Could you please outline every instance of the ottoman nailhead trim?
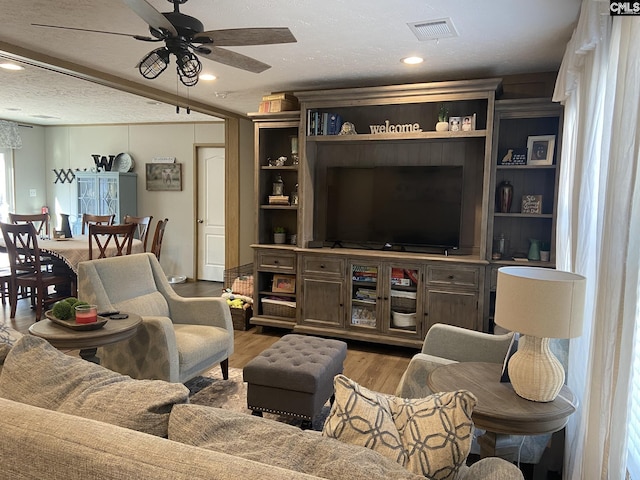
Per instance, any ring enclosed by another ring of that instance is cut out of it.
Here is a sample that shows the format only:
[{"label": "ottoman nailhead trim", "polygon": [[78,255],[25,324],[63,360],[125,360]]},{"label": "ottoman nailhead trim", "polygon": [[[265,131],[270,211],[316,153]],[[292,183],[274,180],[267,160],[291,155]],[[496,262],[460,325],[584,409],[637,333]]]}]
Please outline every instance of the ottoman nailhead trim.
[{"label": "ottoman nailhead trim", "polygon": [[291,416],[304,419],[311,420],[313,419],[307,415],[305,415],[294,413],[277,410],[270,409],[261,407],[248,406],[248,409],[253,410],[257,410],[265,412],[274,414]]}]

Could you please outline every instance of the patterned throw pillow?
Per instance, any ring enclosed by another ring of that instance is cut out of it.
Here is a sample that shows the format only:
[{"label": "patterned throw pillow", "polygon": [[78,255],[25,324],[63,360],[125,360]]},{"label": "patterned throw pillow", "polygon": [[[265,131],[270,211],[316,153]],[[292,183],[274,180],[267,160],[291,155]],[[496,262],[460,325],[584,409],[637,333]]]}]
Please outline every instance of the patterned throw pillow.
[{"label": "patterned throw pillow", "polygon": [[367,447],[399,463],[412,472],[423,475],[430,479],[447,480],[455,478],[458,470],[465,462],[470,450],[473,434],[472,411],[476,404],[476,397],[468,391],[443,392],[419,399],[405,399],[371,391],[342,375],[334,378],[335,402],[323,428],[323,435],[349,443]]}]

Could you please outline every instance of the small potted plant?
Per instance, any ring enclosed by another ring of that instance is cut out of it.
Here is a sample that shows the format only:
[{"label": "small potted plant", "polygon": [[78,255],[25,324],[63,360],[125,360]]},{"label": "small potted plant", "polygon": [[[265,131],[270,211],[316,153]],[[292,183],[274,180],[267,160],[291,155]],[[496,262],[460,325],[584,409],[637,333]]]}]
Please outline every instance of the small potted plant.
[{"label": "small potted plant", "polygon": [[286,241],[286,230],[284,227],[278,226],[274,228],[274,243],[277,244],[284,244]]},{"label": "small potted plant", "polygon": [[436,124],[436,131],[448,131],[449,127],[448,118],[449,120],[449,112],[448,108],[445,103],[442,103],[439,108],[438,115],[438,121]]}]

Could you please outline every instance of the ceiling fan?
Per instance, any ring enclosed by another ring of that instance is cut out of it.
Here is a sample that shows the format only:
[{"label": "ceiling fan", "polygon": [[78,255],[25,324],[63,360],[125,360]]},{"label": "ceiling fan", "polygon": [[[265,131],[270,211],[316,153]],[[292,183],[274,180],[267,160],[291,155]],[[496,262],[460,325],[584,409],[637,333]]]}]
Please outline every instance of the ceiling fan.
[{"label": "ceiling fan", "polygon": [[35,26],[128,36],[137,40],[149,42],[164,42],[164,46],[151,51],[141,59],[137,66],[142,76],[148,79],[155,79],[168,67],[171,53],[175,56],[178,76],[184,85],[193,86],[197,84],[202,65],[198,57],[199,56],[227,65],[255,73],[261,73],[271,66],[245,55],[222,48],[229,46],[264,45],[283,43],[294,43],[298,41],[287,27],[269,28],[245,28],[204,31],[204,25],[197,19],[180,12],[179,6],[188,0],[167,0],[175,6],[172,12],[160,12],[145,0],[123,0],[131,9],[149,25],[150,36],[145,36],[79,28],[40,24],[31,24]]}]

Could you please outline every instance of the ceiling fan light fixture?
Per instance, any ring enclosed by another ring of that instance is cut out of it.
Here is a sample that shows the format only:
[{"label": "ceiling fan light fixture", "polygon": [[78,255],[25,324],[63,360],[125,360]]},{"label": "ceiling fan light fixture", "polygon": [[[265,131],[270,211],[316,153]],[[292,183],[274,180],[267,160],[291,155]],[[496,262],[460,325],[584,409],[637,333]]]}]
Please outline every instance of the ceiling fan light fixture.
[{"label": "ceiling fan light fixture", "polygon": [[169,63],[169,52],[163,47],[150,52],[139,62],[138,68],[142,76],[148,79],[155,79],[166,69]]},{"label": "ceiling fan light fixture", "polygon": [[188,51],[182,51],[176,54],[176,61],[178,70],[181,77],[193,78],[198,76],[202,69],[202,65],[200,61],[197,56],[192,53]]},{"label": "ceiling fan light fixture", "polygon": [[187,77],[180,74],[180,70],[178,68],[178,75],[180,80],[185,86],[190,87],[195,86],[198,82],[199,78],[197,75],[194,77]]}]

